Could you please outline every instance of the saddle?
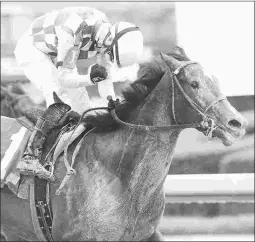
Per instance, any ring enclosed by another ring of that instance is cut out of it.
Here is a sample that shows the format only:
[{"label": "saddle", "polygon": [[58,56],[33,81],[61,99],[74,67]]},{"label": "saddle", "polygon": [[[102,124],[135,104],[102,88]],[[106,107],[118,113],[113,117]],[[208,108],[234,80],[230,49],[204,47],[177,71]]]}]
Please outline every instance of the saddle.
[{"label": "saddle", "polygon": [[[34,228],[39,240],[46,241],[52,241],[51,230],[52,222],[53,216],[52,218],[51,206],[49,196],[49,181],[35,177],[29,177],[18,173],[13,170],[8,175],[5,183],[18,197],[30,201],[30,207]],[[80,117],[81,116],[73,111],[69,111],[57,124],[53,122],[48,122],[49,130],[55,130],[50,132],[52,144],[49,144],[46,138],[47,146],[46,150],[43,147],[43,153],[40,162],[46,169],[53,172],[55,162],[59,156],[64,151],[67,155],[67,150],[72,143],[76,146],[71,148],[71,154],[75,149],[77,144],[81,141],[83,137],[88,131],[83,124],[77,125]],[[17,118],[16,121],[26,128],[25,135],[23,136],[24,140],[18,150],[18,154],[13,157],[13,162],[17,162],[20,160],[32,134],[39,129],[36,125],[44,114],[44,110],[34,109],[27,110],[25,117]],[[67,172],[67,175],[62,182],[58,191],[58,195],[63,190],[66,182],[71,174]],[[55,103],[55,104],[59,110],[66,109],[66,106],[61,103]],[[58,115],[55,113],[50,113],[50,115],[54,116]],[[42,124],[42,131],[44,127]],[[67,171],[71,172],[71,169]],[[55,117],[51,120],[56,119]]]},{"label": "saddle", "polygon": [[[18,145],[12,144],[11,149],[5,149],[1,154],[1,167],[6,169],[1,169],[1,186],[3,181],[10,175],[13,179],[9,179],[9,182],[14,181],[12,185],[15,185],[16,187],[15,191],[17,192],[17,180],[19,176],[16,171],[16,176],[14,176],[15,172],[12,172],[23,155],[25,150],[27,149],[32,136],[35,136],[38,131],[47,136],[47,131],[49,132],[54,129],[61,132],[54,132],[59,134],[51,139],[56,140],[54,147],[51,147],[51,150],[55,152],[54,159],[56,160],[63,150],[67,140],[70,144],[77,138],[79,134],[85,130],[85,126],[82,126],[73,133],[70,131],[77,125],[80,115],[73,111],[68,112],[64,117],[60,119],[60,113],[66,111],[69,107],[68,105],[61,103],[56,103],[50,106],[54,108],[48,108],[46,116],[44,110],[33,108],[30,109],[25,112],[25,116],[18,118],[14,119],[6,118],[1,118],[5,124],[5,128],[3,124],[3,129],[8,129],[8,122],[12,125],[12,130],[2,130],[1,134],[2,133],[13,133],[13,129],[14,127],[14,132],[20,130],[17,134],[13,134],[11,138],[6,138],[6,140],[14,140],[12,141]],[[9,164],[4,164],[9,159]],[[6,153],[4,157],[2,157],[2,154]],[[39,134],[39,140],[41,137]],[[10,143],[6,144],[10,146]],[[43,161],[39,162],[42,164]],[[13,154],[6,154],[11,153]]]}]

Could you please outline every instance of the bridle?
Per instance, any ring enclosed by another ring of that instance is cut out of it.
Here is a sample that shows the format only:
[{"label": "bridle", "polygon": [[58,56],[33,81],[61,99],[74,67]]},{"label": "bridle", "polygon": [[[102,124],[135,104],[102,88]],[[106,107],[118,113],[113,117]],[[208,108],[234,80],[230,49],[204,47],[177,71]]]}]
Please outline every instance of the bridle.
[{"label": "bridle", "polygon": [[194,64],[199,64],[196,62],[192,61],[188,61],[179,67],[174,71],[172,73],[173,76],[172,81],[172,112],[174,120],[176,124],[181,126],[183,124],[178,124],[176,117],[175,108],[175,83],[185,98],[193,108],[196,111],[202,116],[202,122],[198,123],[201,128],[203,129],[207,129],[206,137],[207,136],[211,136],[213,130],[217,128],[215,124],[213,119],[208,116],[207,113],[210,109],[218,103],[224,100],[226,100],[226,98],[223,94],[214,100],[205,108],[204,109],[200,106],[193,100],[189,97],[180,84],[179,80],[178,80],[177,76],[181,71],[182,70],[189,65]]},{"label": "bridle", "polygon": [[[113,118],[119,123],[127,126],[131,128],[139,129],[143,129],[148,131],[162,129],[172,129],[195,128],[201,128],[205,131],[205,135],[211,138],[213,130],[217,129],[217,126],[212,118],[207,115],[208,110],[209,110],[218,103],[226,99],[226,97],[222,95],[215,100],[214,100],[204,109],[201,107],[194,101],[189,97],[180,84],[179,80],[178,80],[177,76],[183,69],[189,65],[194,64],[199,64],[193,61],[187,61],[183,65],[179,66],[176,70],[172,72],[172,113],[174,120],[176,124],[161,126],[138,125],[125,122],[119,119],[115,111],[115,104],[111,97],[108,98],[110,106],[110,112]],[[175,104],[175,84],[177,86],[188,102],[193,108],[195,110],[202,116],[202,121],[193,123],[185,124],[179,124],[176,119]]]}]

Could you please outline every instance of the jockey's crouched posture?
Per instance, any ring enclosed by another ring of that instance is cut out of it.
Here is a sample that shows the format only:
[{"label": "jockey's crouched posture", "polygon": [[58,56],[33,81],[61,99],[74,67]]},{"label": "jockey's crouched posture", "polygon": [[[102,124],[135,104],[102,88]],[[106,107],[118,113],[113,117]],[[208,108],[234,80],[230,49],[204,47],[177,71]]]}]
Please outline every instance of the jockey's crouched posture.
[{"label": "jockey's crouched posture", "polygon": [[[14,52],[17,61],[20,67],[22,67],[27,78],[41,90],[46,102],[48,108],[42,116],[37,122],[36,126],[43,137],[52,128],[58,125],[62,117],[71,109],[81,114],[87,109],[92,107],[85,86],[92,85],[98,83],[98,87],[100,96],[105,99],[109,95],[115,97],[112,81],[121,81],[113,78],[114,72],[137,64],[140,57],[143,51],[143,36],[138,27],[133,24],[126,22],[118,22],[112,25],[108,20],[105,14],[95,9],[86,7],[72,7],[48,13],[36,19],[29,28],[23,35],[18,42]],[[40,155],[36,154],[35,150],[27,150],[26,154],[18,165],[17,169],[26,174],[29,168],[23,168],[30,165],[46,171],[39,162]],[[87,59],[96,56],[97,63],[90,67],[87,75],[79,75],[77,71],[76,64],[78,59]],[[67,105],[60,110],[54,106],[53,91],[55,91],[58,95]],[[43,145],[45,138],[40,138],[41,146]]]}]

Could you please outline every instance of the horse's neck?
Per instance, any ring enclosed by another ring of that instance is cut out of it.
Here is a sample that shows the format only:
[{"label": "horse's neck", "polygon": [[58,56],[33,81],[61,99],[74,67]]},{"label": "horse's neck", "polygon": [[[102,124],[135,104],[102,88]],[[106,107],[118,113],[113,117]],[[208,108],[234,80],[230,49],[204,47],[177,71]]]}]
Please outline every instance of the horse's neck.
[{"label": "horse's neck", "polygon": [[[137,186],[137,183],[141,184],[143,183],[148,185],[148,181],[153,182],[157,181],[159,185],[164,179],[168,172],[178,137],[180,131],[171,129],[167,130],[159,130],[149,131],[126,127],[110,135],[112,136],[108,138],[108,146],[111,147],[112,152],[111,157],[114,157],[114,152],[115,154],[116,160],[112,162],[116,173],[120,175],[123,183],[130,183],[130,186]],[[158,126],[163,126],[172,124],[173,122],[171,115],[171,94],[169,94],[170,87],[165,87],[161,83],[147,99],[144,105],[134,112],[131,119],[130,118],[129,123]],[[101,157],[106,157],[110,154],[106,153]],[[169,85],[168,81],[165,85]],[[103,137],[99,137],[100,140]]]},{"label": "horse's neck", "polygon": [[[137,161],[141,164],[143,163],[147,167],[150,163],[153,167],[157,166],[157,173],[161,169],[163,173],[169,168],[170,162],[173,156],[174,151],[180,131],[180,130],[171,129],[167,130],[166,129],[162,130],[158,129],[153,131],[144,131],[142,132],[134,131],[129,134],[135,138],[132,139],[137,140],[136,146],[143,158]],[[174,123],[172,115],[172,111],[171,106],[172,100],[169,86],[165,86],[160,84],[148,98],[144,105],[140,109],[137,116],[133,122],[136,123],[149,125],[156,126],[166,126]]]}]

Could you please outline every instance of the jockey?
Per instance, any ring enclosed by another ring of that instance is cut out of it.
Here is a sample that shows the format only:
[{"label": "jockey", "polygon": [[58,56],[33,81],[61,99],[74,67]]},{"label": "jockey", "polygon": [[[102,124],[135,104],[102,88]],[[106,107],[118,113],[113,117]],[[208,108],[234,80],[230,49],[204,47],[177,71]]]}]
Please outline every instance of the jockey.
[{"label": "jockey", "polygon": [[[44,127],[50,127],[46,123],[57,124],[70,108],[80,114],[89,108],[93,107],[90,101],[85,87],[91,85],[98,84],[99,93],[101,98],[105,99],[109,95],[115,97],[112,81],[121,81],[114,73],[122,69],[136,66],[143,51],[143,36],[138,27],[131,23],[125,22],[119,22],[111,24],[105,14],[97,9],[86,7],[71,7],[48,13],[36,19],[18,41],[14,53],[18,64],[23,70],[26,76],[42,93],[46,101],[47,109],[44,114],[42,119],[39,119],[36,127],[40,130],[44,130],[44,135],[48,130]],[[96,63],[89,67],[87,75],[79,75],[76,66],[78,60],[91,58],[96,57]],[[69,106],[60,111],[54,106],[53,92],[56,92],[61,99]],[[28,164],[31,160],[39,165],[39,158],[35,154],[30,152],[30,156],[21,160]],[[56,112],[56,117],[51,114]],[[41,139],[42,145],[45,139]]]}]

